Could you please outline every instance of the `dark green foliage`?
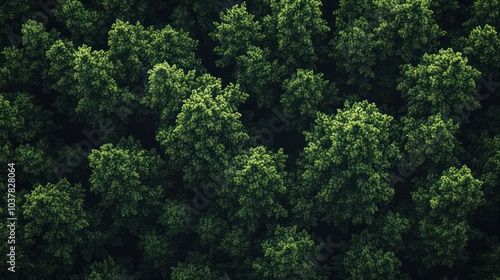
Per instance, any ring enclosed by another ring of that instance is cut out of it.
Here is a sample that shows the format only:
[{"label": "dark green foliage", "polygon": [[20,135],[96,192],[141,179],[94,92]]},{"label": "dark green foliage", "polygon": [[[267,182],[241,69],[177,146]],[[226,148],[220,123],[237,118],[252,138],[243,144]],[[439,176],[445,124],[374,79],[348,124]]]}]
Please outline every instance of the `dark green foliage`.
[{"label": "dark green foliage", "polygon": [[313,130],[305,133],[308,144],[304,151],[301,165],[301,184],[297,186],[296,192],[300,193],[294,206],[294,213],[307,220],[316,221],[319,216],[323,220],[337,225],[371,223],[379,205],[389,202],[392,198],[394,191],[388,186],[386,170],[391,166],[391,162],[397,158],[399,152],[395,144],[390,142],[389,131],[392,117],[380,113],[375,105],[365,102],[344,105],[346,109],[340,110],[336,115],[330,116],[323,114],[318,114]]},{"label": "dark green foliage", "polygon": [[82,186],[78,184],[74,185],[70,184],[67,180],[64,179],[56,184],[49,183],[45,186],[39,185],[34,187],[33,191],[26,195],[23,212],[26,221],[23,231],[23,241],[33,249],[28,252],[32,266],[34,267],[26,266],[32,273],[36,273],[45,278],[51,275],[57,271],[70,271],[76,255],[75,254],[77,247],[82,245],[83,239],[82,234],[84,229],[89,226],[89,222],[86,217],[83,207],[84,199]]},{"label": "dark green foliage", "polygon": [[[349,0],[331,1],[309,0],[195,0],[171,1],[149,0],[48,0],[34,1],[19,0],[0,3],[0,165],[1,218],[17,217],[15,232],[5,225],[0,231],[0,248],[5,260],[0,279],[97,280],[228,279],[444,279],[499,280],[500,162],[500,73],[499,0]],[[6,262],[14,250],[16,264]],[[15,163],[15,173],[7,168]]]}]

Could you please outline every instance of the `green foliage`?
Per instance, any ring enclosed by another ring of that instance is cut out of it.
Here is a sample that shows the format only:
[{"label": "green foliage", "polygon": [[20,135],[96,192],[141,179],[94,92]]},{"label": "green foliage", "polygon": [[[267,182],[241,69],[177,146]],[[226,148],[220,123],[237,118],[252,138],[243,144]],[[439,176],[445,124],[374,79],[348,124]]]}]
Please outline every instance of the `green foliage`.
[{"label": "green foliage", "polygon": [[283,87],[284,91],[280,101],[284,107],[284,111],[294,114],[298,114],[312,118],[316,115],[317,112],[326,107],[331,106],[335,99],[336,90],[334,85],[330,85],[328,81],[323,79],[323,74],[321,73],[316,74],[311,70],[305,70],[299,68],[290,78],[283,81]]},{"label": "green foliage", "polygon": [[366,236],[361,235],[359,236],[355,236],[351,239],[349,247],[342,259],[342,264],[346,274],[346,279],[401,279],[400,270],[401,262],[392,251],[385,251],[374,246]]},{"label": "green foliage", "polygon": [[337,37],[332,41],[333,49],[332,55],[335,60],[337,65],[347,74],[347,84],[356,86],[362,89],[370,90],[372,86],[372,81],[375,76],[372,68],[376,63],[376,59],[374,35],[370,30],[368,21],[365,18],[361,17],[347,23],[345,29],[340,30]]},{"label": "green foliage", "polygon": [[85,280],[120,280],[125,279],[125,272],[124,268],[114,261],[111,257],[108,257],[101,262],[97,262],[93,263],[90,267],[90,273],[85,276]]},{"label": "green foliage", "polygon": [[283,60],[284,64],[295,67],[297,66],[305,68],[313,68],[314,63],[318,60],[318,47],[315,47],[315,43],[324,38],[327,32],[330,30],[325,20],[322,19],[321,5],[321,1],[315,0],[298,0],[270,1],[272,11],[271,15],[264,18],[265,23],[272,28],[271,32],[276,34],[279,55]]},{"label": "green foliage", "polygon": [[438,45],[437,39],[444,34],[434,21],[430,7],[431,0],[396,0],[378,0],[375,1],[379,24],[374,30],[377,38],[377,44],[378,54],[383,57],[390,57],[395,55],[401,58],[404,62],[409,62],[417,58],[424,52],[428,52]]},{"label": "green foliage", "polygon": [[190,263],[187,264],[183,263],[179,263],[177,266],[172,268],[172,273],[170,279],[175,280],[220,280],[218,279],[224,280],[228,280],[228,277],[221,277],[212,271],[209,267]]},{"label": "green foliage", "polygon": [[303,215],[306,220],[313,218],[307,216],[313,206],[317,209],[319,217],[328,222],[339,225],[347,222],[355,224],[370,223],[379,206],[390,201],[395,191],[388,186],[386,170],[391,166],[391,162],[398,157],[399,153],[395,143],[392,143],[389,136],[390,132],[392,117],[380,113],[375,105],[365,101],[352,104],[346,103],[344,109],[338,111],[336,115],[328,116],[319,112],[313,130],[305,133],[308,144],[303,153],[301,178],[302,182],[297,188],[304,189],[297,192],[308,194],[298,197],[294,211],[296,215]]},{"label": "green foliage", "polygon": [[177,31],[167,24],[163,29],[145,28],[137,21],[135,25],[119,20],[117,20],[112,26],[108,36],[108,41],[111,61],[116,61],[119,68],[124,73],[119,73],[121,82],[125,84],[135,85],[144,76],[147,69],[153,68],[154,65],[165,62],[187,70],[193,69],[202,70],[200,60],[195,58],[195,51],[197,47],[197,41],[190,38],[188,33],[181,31]]},{"label": "green foliage", "polygon": [[0,133],[1,140],[6,141],[11,137],[8,132],[16,128],[21,126],[23,124],[23,120],[18,118],[18,108],[11,105],[11,103],[2,96],[4,95],[0,95],[0,129],[1,135]]},{"label": "green foliage", "polygon": [[226,169],[225,174],[229,182],[221,188],[219,202],[222,208],[228,210],[228,218],[232,221],[241,221],[248,225],[251,230],[254,229],[256,222],[271,219],[276,219],[287,216],[287,212],[280,202],[281,198],[286,193],[286,187],[284,181],[286,174],[284,170],[286,157],[280,149],[277,154],[271,152],[260,146],[241,153],[233,159],[230,166]]},{"label": "green foliage", "polygon": [[29,252],[31,262],[37,264],[37,272],[42,276],[46,277],[58,270],[66,271],[70,270],[74,260],[77,247],[81,245],[83,240],[82,235],[84,229],[90,225],[83,207],[84,200],[83,190],[80,184],[71,185],[66,179],[64,179],[55,184],[49,183],[45,186],[40,185],[36,185],[32,191],[26,195],[26,200],[23,206],[23,214],[26,220],[23,235],[23,242],[30,245],[33,250]]},{"label": "green foliage", "polygon": [[500,61],[500,37],[495,28],[487,24],[484,27],[478,26],[471,31],[467,39],[466,37],[465,46],[463,50],[464,55],[468,57],[471,65],[486,74],[485,71],[495,71],[499,69]]},{"label": "green foliage", "polygon": [[45,57],[45,52],[48,50],[60,34],[56,31],[46,32],[45,27],[40,23],[33,20],[29,20],[22,25],[22,48],[16,49],[12,47],[6,48],[2,51],[5,61],[1,67],[0,78],[9,81],[4,83],[0,82],[0,86],[5,86],[9,91],[30,90],[36,87],[42,86],[42,82],[46,77],[46,72],[48,63]]},{"label": "green foliage", "polygon": [[418,119],[403,117],[402,120],[403,125],[402,136],[402,143],[404,143],[404,149],[407,154],[400,168],[410,170],[417,167],[422,164],[425,160],[430,159],[433,163],[442,162],[450,162],[453,158],[453,153],[456,140],[454,135],[458,129],[458,124],[454,123],[451,119],[445,120],[438,114],[430,116],[426,119]]},{"label": "green foliage", "polygon": [[173,125],[177,116],[181,111],[183,101],[189,97],[196,84],[195,75],[195,71],[188,71],[187,73],[183,70],[174,65],[173,66],[166,62],[157,64],[149,72],[149,87],[145,97],[141,100],[141,104],[152,110],[153,116],[159,116],[163,125]]},{"label": "green foliage", "polygon": [[416,211],[419,218],[418,225],[418,236],[420,240],[419,251],[423,253],[422,262],[429,267],[437,265],[445,265],[451,267],[456,261],[460,261],[466,259],[466,255],[464,252],[468,239],[472,231],[471,225],[468,223],[468,219],[482,203],[483,197],[483,193],[481,189],[482,181],[476,179],[472,176],[471,171],[467,166],[463,166],[459,169],[452,166],[447,170],[438,178],[435,176],[428,176],[430,187],[420,186],[412,195]]},{"label": "green foliage", "polygon": [[53,12],[57,20],[63,23],[73,36],[74,40],[90,45],[97,43],[103,43],[101,42],[96,42],[96,38],[103,38],[103,34],[102,32],[104,25],[102,15],[96,11],[86,8],[80,0],[64,0],[57,9]]},{"label": "green foliage", "polygon": [[467,21],[464,25],[472,29],[479,26],[483,26],[487,23],[497,29],[500,28],[500,0],[475,0],[472,9],[471,17]]},{"label": "green foliage", "polygon": [[296,226],[290,227],[282,227],[278,225],[274,231],[273,235],[262,243],[262,247],[263,257],[259,258],[254,262],[253,267],[263,279],[282,279],[287,276],[296,271],[300,275],[302,279],[328,279],[318,268],[315,257],[317,257],[318,251],[312,239],[306,231],[297,231]]},{"label": "green foliage", "polygon": [[110,59],[108,52],[91,50],[91,48],[84,45],[77,50],[75,54],[74,67],[74,82],[73,89],[69,93],[74,95],[78,100],[78,104],[74,111],[94,126],[98,126],[102,118],[106,117],[115,116],[114,107],[119,101],[125,103],[135,101],[135,96],[128,90],[119,87],[115,78],[115,74],[118,70]]},{"label": "green foliage", "polygon": [[278,64],[277,59],[271,62],[269,57],[270,53],[269,49],[263,49],[254,46],[250,46],[247,53],[236,58],[235,77],[236,83],[241,85],[242,90],[248,93],[257,100],[258,107],[271,107],[276,101],[274,95],[275,89],[280,82],[285,73],[284,66]]},{"label": "green foliage", "polygon": [[220,18],[221,23],[215,21],[215,29],[211,36],[218,45],[214,49],[215,53],[222,57],[221,59],[216,61],[216,63],[219,67],[223,67],[234,64],[237,57],[246,53],[250,47],[258,44],[263,40],[262,27],[258,21],[254,21],[255,16],[248,13],[247,11],[245,1],[242,4],[234,6],[226,11],[221,13]]},{"label": "green foliage", "polygon": [[160,205],[160,200],[163,194],[160,182],[157,181],[159,172],[162,166],[162,161],[154,150],[150,151],[142,149],[140,144],[131,138],[126,139],[122,139],[118,145],[110,144],[105,144],[100,147],[99,150],[95,149],[88,155],[89,163],[92,173],[90,177],[91,191],[100,195],[101,200],[100,205],[105,209],[111,210],[113,217],[114,223],[118,225],[124,225],[135,231],[141,228],[141,217],[145,217],[152,213],[154,208]]},{"label": "green foliage", "polygon": [[425,54],[422,58],[421,62],[415,67],[408,64],[403,67],[402,76],[398,83],[398,90],[402,91],[404,97],[407,103],[408,114],[413,117],[428,117],[440,113],[442,117],[450,118],[459,114],[465,110],[471,111],[480,107],[479,102],[474,95],[475,87],[475,79],[479,76],[480,72],[468,65],[468,59],[463,57],[461,53],[455,52],[451,49],[441,50],[436,54]]},{"label": "green foliage", "polygon": [[241,145],[247,141],[248,137],[239,119],[241,114],[237,112],[237,105],[245,100],[248,95],[240,90],[239,86],[231,84],[223,89],[220,80],[207,75],[200,77],[199,81],[202,86],[194,90],[190,96],[183,103],[181,112],[178,114],[175,125],[164,129],[160,129],[157,135],[157,141],[165,148],[165,152],[174,167],[181,168],[184,173],[184,179],[188,182],[199,182],[207,179],[210,172],[220,172],[224,170],[229,159],[235,155]]},{"label": "green foliage", "polygon": [[[500,214],[500,108],[497,97],[500,56],[500,0],[451,1],[441,0],[281,0],[194,0],[172,1],[150,0],[49,0],[31,1],[5,1],[0,8],[0,168],[3,174],[0,192],[15,194],[16,236],[16,273],[0,270],[0,279],[96,280],[101,279],[445,279],[455,278],[499,280],[498,225]],[[13,196],[0,207],[1,219],[12,215]],[[13,234],[10,227],[0,230],[2,240]],[[12,172],[7,176],[7,163],[15,163],[15,183]],[[0,245],[2,252],[14,251],[7,242]]]},{"label": "green foliage", "polygon": [[[0,6],[0,26],[2,26],[2,30],[0,32],[1,36],[0,37],[1,49],[4,45],[10,43],[5,40],[5,36],[13,36],[12,35],[15,30],[16,25],[21,18],[21,16],[24,16],[34,5],[33,1],[27,0],[22,0],[18,1],[7,1]],[[12,39],[8,37],[9,41]]]}]

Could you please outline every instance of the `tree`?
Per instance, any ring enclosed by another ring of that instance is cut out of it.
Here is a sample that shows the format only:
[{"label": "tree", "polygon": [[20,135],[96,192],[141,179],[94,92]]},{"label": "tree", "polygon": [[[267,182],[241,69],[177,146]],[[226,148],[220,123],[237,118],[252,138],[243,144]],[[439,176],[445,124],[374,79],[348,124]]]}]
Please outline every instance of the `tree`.
[{"label": "tree", "polygon": [[[0,26],[2,26],[2,30],[0,32],[0,49],[3,49],[8,43],[13,44],[17,43],[14,36],[16,36],[13,32],[16,27],[20,18],[25,15],[28,11],[34,7],[34,3],[29,0],[21,0],[23,1],[9,2],[5,2],[0,8]],[[4,40],[6,36],[10,42]]]},{"label": "tree", "polygon": [[368,235],[354,235],[349,243],[347,251],[343,254],[342,263],[345,275],[345,279],[351,280],[352,279],[402,279],[400,270],[401,266],[401,262],[397,257],[394,252],[384,250],[374,246]]},{"label": "tree", "polygon": [[187,263],[179,263],[177,266],[172,268],[172,273],[169,279],[176,280],[185,280],[189,279],[198,280],[219,280],[217,279],[226,280],[230,279],[226,276],[220,276],[213,272],[209,267],[190,263],[186,264]]},{"label": "tree", "polygon": [[407,154],[399,166],[400,170],[412,170],[424,163],[424,161],[428,160],[434,163],[456,163],[458,160],[454,157],[453,152],[457,141],[454,135],[457,131],[459,125],[450,119],[445,121],[439,113],[431,116],[426,119],[416,119],[409,117],[402,117],[401,121],[403,125],[402,134],[402,139],[401,143],[404,143],[404,150]]},{"label": "tree", "polygon": [[37,102],[33,96],[25,92],[17,92],[13,93],[0,93],[0,109],[2,113],[0,115],[0,146],[2,150],[2,156],[0,156],[0,163],[3,165],[15,161],[19,166],[18,181],[32,183],[39,182],[43,182],[50,177],[52,169],[51,159],[46,136],[53,126],[51,118],[51,113],[45,109]]},{"label": "tree", "polygon": [[4,87],[8,91],[30,91],[36,88],[42,87],[45,92],[48,87],[42,83],[46,81],[48,61],[46,59],[45,53],[61,34],[53,29],[51,32],[46,32],[45,28],[42,23],[32,20],[28,20],[22,26],[22,48],[7,47],[2,51],[5,61],[0,68],[0,80],[4,80],[9,82],[0,82],[0,87]]},{"label": "tree", "polygon": [[[176,117],[181,111],[183,101],[189,97],[191,93],[196,87],[196,71],[192,70],[187,72],[175,66],[165,62],[163,63],[157,64],[148,72],[149,76],[149,87],[144,98],[141,100],[141,104],[152,110],[153,116],[159,116],[159,119],[164,126],[174,125]],[[155,128],[160,126],[159,123]]]},{"label": "tree", "polygon": [[251,97],[256,99],[259,108],[265,107],[269,108],[276,103],[275,93],[279,89],[279,85],[282,80],[282,78],[285,74],[285,70],[284,66],[279,64],[277,60],[270,61],[270,50],[253,46],[249,46],[247,53],[236,58],[235,77],[236,83],[241,85],[242,90],[248,93]]},{"label": "tree", "polygon": [[147,222],[147,217],[156,213],[156,209],[160,205],[163,194],[159,172],[163,165],[161,160],[154,150],[149,151],[142,149],[140,145],[137,141],[131,138],[121,140],[117,145],[111,144],[104,144],[99,149],[95,149],[88,155],[89,163],[92,173],[90,177],[91,191],[99,195],[101,199],[100,203],[100,208],[111,212],[114,227],[125,226],[133,232],[138,232]]},{"label": "tree", "polygon": [[116,262],[112,258],[108,256],[108,257],[104,259],[100,262],[95,262],[90,266],[88,274],[84,276],[86,280],[102,280],[106,279],[111,280],[117,280],[128,279],[126,276],[131,277],[130,275],[127,275],[127,271],[123,266]]},{"label": "tree", "polygon": [[197,47],[197,41],[190,38],[188,33],[183,31],[178,31],[168,25],[160,29],[156,29],[152,27],[145,28],[137,21],[135,25],[119,20],[117,20],[112,26],[109,32],[108,42],[110,49],[110,59],[115,62],[117,66],[122,72],[118,79],[121,84],[132,86],[138,82],[146,73],[147,69],[151,69],[154,65],[165,62],[183,69],[188,70],[195,69],[201,72],[202,68],[200,60],[195,58],[195,51]]},{"label": "tree", "polygon": [[482,73],[487,74],[498,70],[500,63],[500,37],[495,28],[487,24],[484,27],[478,26],[473,29],[465,40],[465,45],[463,49],[463,53],[469,60],[471,65],[475,68],[481,70]]},{"label": "tree", "polygon": [[430,51],[439,44],[437,39],[445,33],[439,29],[432,16],[431,1],[429,0],[421,0],[417,1],[411,0],[400,0],[396,1],[388,0],[377,0],[375,3],[377,7],[376,12],[379,21],[378,25],[374,29],[377,39],[377,53],[384,59],[395,55],[404,61],[409,62],[417,58],[422,54]]},{"label": "tree", "polygon": [[120,102],[125,103],[134,101],[135,97],[129,90],[118,87],[117,81],[114,77],[118,70],[110,59],[108,52],[91,50],[91,48],[84,45],[77,50],[75,54],[75,60],[74,75],[75,83],[72,89],[69,93],[78,98],[78,104],[74,111],[89,123],[94,126],[99,126],[100,121],[106,117],[112,118],[118,120],[119,118],[114,111],[115,105]]},{"label": "tree", "polygon": [[[475,79],[479,76],[480,72],[468,65],[468,59],[463,57],[461,53],[455,52],[451,49],[441,50],[436,54],[424,54],[420,63],[415,67],[408,64],[403,67],[402,76],[399,80],[397,88],[403,93],[403,97],[406,101],[409,116],[416,117],[427,117],[439,113],[445,118],[450,118],[455,117],[465,110],[472,111],[480,107],[479,102],[474,95],[475,87]],[[459,120],[464,119],[460,115]]]},{"label": "tree", "polygon": [[105,29],[104,24],[104,20],[101,13],[99,13],[84,6],[82,2],[78,0],[66,0],[60,4],[58,8],[54,10],[54,15],[58,21],[64,24],[66,28],[73,36],[72,40],[90,45],[100,44],[104,43]]},{"label": "tree", "polygon": [[473,232],[473,229],[467,220],[482,203],[483,197],[483,193],[481,189],[483,182],[473,177],[470,169],[466,166],[462,166],[461,168],[451,167],[443,172],[443,174],[439,177],[431,175],[427,177],[430,187],[423,185],[418,187],[417,191],[412,193],[412,199],[414,203],[416,212],[419,219],[417,227],[417,235],[419,239],[419,244],[415,244],[414,250],[421,252],[420,257],[421,261],[428,267],[439,265],[445,265],[451,267],[457,261],[466,260],[465,247],[469,238]]},{"label": "tree", "polygon": [[347,85],[353,85],[364,90],[370,90],[375,76],[372,68],[376,63],[375,36],[370,29],[368,21],[361,16],[360,18],[346,23],[344,29],[339,30],[338,34],[330,43],[333,49],[331,55],[335,60],[337,65],[347,76]]},{"label": "tree", "polygon": [[283,81],[283,89],[284,91],[279,102],[283,105],[284,111],[294,114],[298,114],[302,116],[310,119],[314,118],[317,112],[329,107],[337,100],[336,95],[337,91],[334,84],[330,84],[329,81],[323,79],[323,73],[314,74],[313,70],[305,70],[299,68],[290,78]]},{"label": "tree", "polygon": [[299,67],[304,68],[314,68],[314,64],[318,61],[319,48],[317,43],[321,41],[329,30],[330,30],[325,20],[322,19],[321,6],[321,1],[315,0],[309,0],[291,1],[293,0],[277,1],[270,1],[272,13],[264,18],[265,24],[270,28],[269,32],[276,35],[278,47],[277,51],[279,52],[284,64],[290,69]]},{"label": "tree", "polygon": [[260,275],[261,279],[282,279],[290,274],[292,271],[299,274],[302,279],[327,279],[325,272],[317,267],[318,265],[315,259],[319,251],[314,242],[306,231],[297,231],[297,226],[289,227],[282,227],[278,225],[274,231],[273,235],[262,243],[262,248],[263,256],[256,259],[253,265],[254,270]]},{"label": "tree", "polygon": [[200,85],[183,103],[181,112],[178,114],[175,125],[160,129],[157,135],[157,141],[165,148],[165,152],[173,166],[180,167],[184,173],[184,178],[187,183],[202,182],[207,179],[210,172],[222,172],[231,157],[235,155],[239,147],[249,139],[239,119],[241,114],[237,112],[237,105],[245,100],[248,95],[240,90],[239,86],[231,84],[223,89],[220,81],[207,74],[198,79]]},{"label": "tree", "polygon": [[[339,225],[367,223],[372,222],[374,214],[378,211],[378,207],[390,201],[395,191],[388,186],[386,170],[391,166],[391,162],[399,157],[399,152],[395,144],[390,141],[390,132],[392,117],[380,113],[375,105],[365,101],[352,104],[346,102],[344,109],[338,111],[336,115],[330,116],[318,113],[314,127],[309,131],[305,133],[307,144],[300,161],[300,181],[295,190],[297,196],[294,203],[294,213],[308,221],[322,216],[322,220]],[[313,204],[317,210],[312,210]]]},{"label": "tree", "polygon": [[240,153],[231,161],[231,165],[226,169],[225,174],[228,178],[228,182],[220,189],[218,201],[222,208],[228,210],[228,218],[232,221],[242,222],[247,226],[250,231],[254,231],[257,225],[269,220],[275,220],[281,217],[286,217],[288,213],[280,202],[282,197],[286,191],[286,187],[284,181],[286,174],[284,170],[286,157],[281,149],[276,154],[267,150],[263,147],[259,146]]},{"label": "tree", "polygon": [[500,28],[500,0],[477,0],[473,2],[471,17],[466,21],[465,26],[471,29],[479,26],[483,26],[486,24],[490,25],[497,29]]},{"label": "tree", "polygon": [[32,248],[29,253],[33,271],[32,276],[37,275],[41,277],[48,277],[57,271],[71,271],[72,266],[75,259],[77,247],[83,245],[83,239],[82,234],[84,229],[89,226],[84,209],[84,200],[83,190],[80,184],[71,185],[65,178],[55,184],[49,183],[45,186],[40,185],[36,185],[32,191],[26,195],[26,199],[23,207],[23,214],[26,220],[23,235],[24,242]]},{"label": "tree", "polygon": [[219,67],[224,67],[235,64],[237,56],[243,55],[248,51],[251,46],[256,46],[263,40],[262,27],[258,21],[254,21],[254,15],[248,14],[245,1],[242,4],[234,6],[226,11],[221,13],[220,18],[221,23],[215,22],[215,30],[210,34],[214,41],[218,44],[213,51],[222,58],[216,61],[216,63]]}]

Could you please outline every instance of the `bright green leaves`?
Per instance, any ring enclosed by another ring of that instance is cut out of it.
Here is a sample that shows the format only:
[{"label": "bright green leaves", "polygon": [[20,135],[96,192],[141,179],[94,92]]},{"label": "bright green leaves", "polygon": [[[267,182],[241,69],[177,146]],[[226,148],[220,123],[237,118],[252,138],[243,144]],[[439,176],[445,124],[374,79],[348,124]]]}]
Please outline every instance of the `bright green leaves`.
[{"label": "bright green leaves", "polygon": [[327,279],[326,275],[322,274],[315,259],[318,253],[318,249],[309,235],[305,230],[301,231],[297,230],[296,226],[290,227],[282,227],[278,225],[275,230],[273,235],[262,243],[263,257],[259,258],[253,263],[253,267],[259,274],[262,279],[282,279],[289,276],[293,273],[298,273],[302,279]]},{"label": "bright green leaves", "polygon": [[431,187],[420,186],[412,195],[417,214],[420,219],[418,223],[418,234],[421,243],[416,245],[421,253],[423,251],[422,262],[429,267],[437,265],[445,265],[451,267],[458,260],[464,260],[467,256],[463,253],[469,237],[473,230],[467,220],[482,203],[483,197],[483,193],[481,190],[482,181],[478,180],[473,177],[469,168],[464,166],[459,169],[452,167],[442,173],[441,177],[433,176],[427,177]]},{"label": "bright green leaves", "polygon": [[295,67],[314,68],[314,63],[318,61],[318,47],[316,43],[323,39],[328,31],[330,30],[326,21],[322,19],[321,5],[321,1],[315,0],[287,0],[283,1],[270,1],[272,12],[271,16],[266,16],[264,20],[268,26],[273,29],[272,33],[275,33],[278,46],[278,51],[283,60],[283,64]]},{"label": "bright green leaves", "polygon": [[48,64],[45,58],[45,53],[50,47],[59,35],[57,31],[46,32],[45,27],[40,23],[33,20],[28,20],[22,27],[22,31],[23,47],[18,49],[9,47],[4,49],[2,53],[5,58],[5,62],[0,66],[0,80],[2,80],[9,81],[3,84],[3,81],[0,82],[0,87],[4,87],[6,85],[10,85],[10,91],[25,90],[29,90],[41,87],[45,81],[47,68]]},{"label": "bright green leaves", "polygon": [[284,107],[284,111],[294,114],[298,114],[309,117],[314,117],[319,110],[331,105],[335,99],[336,90],[333,84],[331,85],[328,81],[323,79],[323,74],[321,73],[316,74],[311,70],[298,69],[290,78],[283,81],[283,88],[284,92],[280,101]]},{"label": "bright green leaves", "polygon": [[114,60],[120,62],[120,66],[123,67],[125,73],[124,78],[133,82],[137,82],[146,71],[148,64],[145,57],[145,49],[148,42],[147,33],[142,25],[138,22],[134,25],[118,20],[111,26],[111,29],[108,33],[108,41],[110,53],[110,57]]},{"label": "bright green leaves", "polygon": [[317,215],[327,222],[337,224],[353,223],[358,224],[371,222],[374,214],[378,211],[378,205],[386,203],[390,201],[394,192],[388,185],[386,169],[390,167],[393,160],[397,158],[399,153],[395,144],[390,141],[389,136],[392,117],[380,113],[375,105],[365,101],[352,104],[346,103],[344,110],[338,110],[337,115],[329,116],[319,113],[314,126],[312,130],[305,133],[308,144],[303,153],[301,180],[304,191],[314,195],[310,198],[304,197],[298,199],[294,213],[299,214],[305,210],[313,206],[306,200],[314,198],[314,207],[319,211]]},{"label": "bright green leaves", "polygon": [[197,46],[197,42],[189,37],[189,34],[183,31],[177,31],[168,25],[161,29],[145,28],[138,22],[135,25],[118,20],[113,24],[109,34],[108,42],[110,49],[110,58],[114,61],[120,61],[119,67],[124,69],[125,73],[122,73],[124,82],[138,82],[146,73],[146,69],[150,69],[156,64],[165,62],[183,69],[201,69],[201,64],[199,60],[195,58],[195,51]]},{"label": "bright green leaves", "polygon": [[253,46],[258,45],[264,38],[261,25],[258,21],[254,21],[254,15],[249,14],[246,9],[246,5],[244,1],[241,5],[236,5],[224,12],[220,14],[221,22],[215,22],[215,29],[211,34],[211,36],[218,45],[214,49],[215,53],[223,58],[215,62],[220,67],[224,67],[235,63],[237,57],[246,53],[252,45]]},{"label": "bright green leaves", "polygon": [[435,163],[440,162],[449,163],[453,156],[453,151],[456,143],[455,134],[458,129],[458,124],[454,123],[451,119],[445,120],[439,114],[430,116],[426,119],[418,119],[403,117],[402,120],[403,125],[402,142],[407,155],[401,167],[410,170],[415,168],[422,164],[427,158]]},{"label": "bright green leaves", "polygon": [[162,196],[162,189],[159,182],[156,181],[162,163],[158,155],[154,151],[148,151],[141,148],[140,145],[131,138],[126,140],[122,139],[118,145],[108,144],[101,146],[99,150],[94,150],[88,155],[90,168],[92,169],[92,173],[90,177],[91,190],[101,196],[101,206],[112,211],[115,222],[119,225],[125,224],[133,229],[141,228],[137,220],[129,218],[140,217],[144,217],[153,212],[152,207],[156,207],[160,204],[160,200]]},{"label": "bright green leaves", "polygon": [[74,76],[75,82],[73,94],[79,99],[78,104],[75,110],[77,114],[84,116],[91,124],[97,126],[102,118],[106,116],[115,115],[113,111],[115,104],[119,102],[131,102],[136,98],[131,92],[125,89],[119,88],[117,82],[114,77],[117,70],[109,58],[109,53],[102,51],[92,51],[90,47],[83,46],[78,49],[75,54],[74,66]]},{"label": "bright green leaves", "polygon": [[309,143],[304,152],[304,161],[302,179],[306,189],[314,190],[315,195],[314,200],[319,204],[317,208],[326,221],[338,224],[350,221],[356,224],[371,221],[371,217],[378,209],[377,204],[389,201],[394,191],[387,186],[385,169],[390,168],[390,161],[397,156],[397,149],[394,144],[389,142],[389,128],[392,117],[379,113],[374,104],[363,102],[352,105],[347,104],[345,109],[330,117],[319,113],[315,126],[312,131],[306,133],[306,139]]},{"label": "bright green leaves", "polygon": [[465,46],[463,50],[464,55],[468,57],[471,65],[480,70],[485,74],[489,74],[487,71],[493,72],[498,70],[500,66],[500,37],[495,28],[487,24],[483,27],[479,26],[473,29],[465,41]]},{"label": "bright green leaves", "polygon": [[26,226],[24,230],[24,242],[28,243],[38,249],[31,251],[33,260],[37,259],[43,263],[50,266],[45,268],[52,271],[62,268],[60,266],[52,267],[57,264],[64,264],[63,267],[70,269],[75,253],[75,248],[83,242],[82,234],[84,229],[89,226],[89,222],[84,211],[83,190],[79,184],[73,185],[64,179],[55,184],[49,183],[45,186],[37,185],[30,193],[26,195],[26,200],[23,207]]},{"label": "bright green leaves", "polygon": [[286,193],[286,187],[284,181],[286,174],[284,170],[286,157],[281,150],[277,154],[266,150],[264,147],[260,146],[239,154],[235,157],[225,173],[229,181],[220,191],[220,205],[229,212],[229,220],[243,221],[252,229],[254,229],[254,223],[263,219],[276,219],[287,216],[287,212],[280,202],[281,198]]},{"label": "bright green leaves", "polygon": [[141,100],[141,104],[151,109],[154,115],[159,117],[161,121],[164,125],[173,125],[178,113],[180,113],[183,100],[188,98],[195,86],[195,71],[190,71],[185,74],[185,71],[173,65],[172,66],[166,62],[155,65],[153,69],[149,71],[149,87],[145,97]]},{"label": "bright green leaves", "polygon": [[357,1],[341,1],[339,7],[335,12],[337,16],[335,36],[331,43],[332,49],[331,56],[335,59],[337,64],[342,71],[340,75],[348,85],[352,85],[363,92],[364,98],[368,97],[367,92],[377,85],[387,88],[393,88],[395,72],[399,71],[398,67],[401,63],[414,61],[426,52],[435,52],[434,48],[439,44],[438,40],[444,33],[434,21],[430,7],[430,0],[395,0]]},{"label": "bright green leaves", "polygon": [[407,104],[409,115],[413,117],[427,117],[439,113],[444,117],[449,118],[466,110],[471,111],[480,107],[479,102],[474,95],[475,89],[475,79],[479,76],[480,72],[467,64],[468,60],[459,53],[455,53],[451,48],[446,50],[441,50],[436,54],[425,54],[420,62],[417,66],[405,65],[402,71],[403,75],[400,79],[397,88],[402,91]]},{"label": "bright green leaves", "polygon": [[442,219],[447,216],[459,219],[464,219],[474,212],[481,203],[483,195],[481,189],[482,181],[473,178],[471,171],[466,165],[459,169],[452,167],[445,171],[437,181],[431,185],[429,189],[419,188],[413,195],[413,201],[415,201],[417,213],[424,215],[430,218]]},{"label": "bright green leaves", "polygon": [[248,140],[248,136],[239,118],[241,114],[237,112],[237,106],[245,100],[248,95],[240,90],[238,85],[230,85],[222,89],[221,81],[205,74],[198,79],[199,87],[193,90],[191,95],[185,100],[181,111],[177,117],[175,125],[165,129],[161,128],[157,135],[157,139],[163,147],[172,165],[184,171],[184,179],[191,183],[200,180],[206,180],[210,171],[217,172],[223,171],[230,158],[235,155],[241,145]]}]

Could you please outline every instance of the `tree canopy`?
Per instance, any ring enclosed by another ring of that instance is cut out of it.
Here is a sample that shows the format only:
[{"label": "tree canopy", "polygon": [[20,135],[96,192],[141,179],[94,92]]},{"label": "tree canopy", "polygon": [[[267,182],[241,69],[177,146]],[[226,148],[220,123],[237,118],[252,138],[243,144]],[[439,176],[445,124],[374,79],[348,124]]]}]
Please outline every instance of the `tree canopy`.
[{"label": "tree canopy", "polygon": [[329,0],[194,0],[172,1],[148,0],[19,0],[0,3],[0,191],[3,197],[0,204],[2,269],[0,279],[96,280],[297,279],[441,279],[500,280],[500,35],[500,0]]}]

